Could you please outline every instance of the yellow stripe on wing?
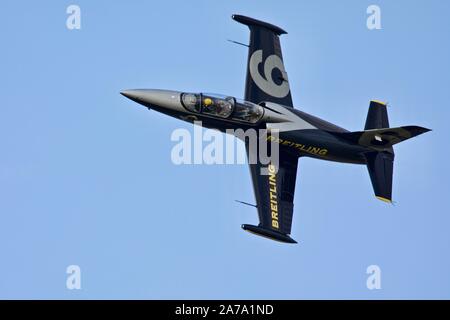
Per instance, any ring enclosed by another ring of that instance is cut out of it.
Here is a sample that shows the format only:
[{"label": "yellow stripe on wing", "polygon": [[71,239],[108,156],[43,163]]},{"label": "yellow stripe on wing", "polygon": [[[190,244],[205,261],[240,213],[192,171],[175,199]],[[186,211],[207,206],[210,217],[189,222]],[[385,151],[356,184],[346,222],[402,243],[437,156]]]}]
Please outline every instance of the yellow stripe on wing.
[{"label": "yellow stripe on wing", "polygon": [[389,199],[383,197],[377,196],[375,197],[380,200],[388,203],[392,203],[392,201],[393,200]]}]

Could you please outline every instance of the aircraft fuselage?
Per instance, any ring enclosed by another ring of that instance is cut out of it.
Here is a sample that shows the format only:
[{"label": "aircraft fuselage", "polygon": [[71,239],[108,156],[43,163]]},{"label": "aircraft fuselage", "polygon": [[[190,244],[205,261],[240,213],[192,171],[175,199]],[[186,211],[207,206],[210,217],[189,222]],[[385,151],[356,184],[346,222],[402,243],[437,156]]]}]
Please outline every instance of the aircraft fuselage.
[{"label": "aircraft fuselage", "polygon": [[[191,123],[201,121],[203,128],[216,129],[226,133],[227,130],[270,129],[278,129],[278,138],[268,136],[268,140],[279,144],[281,148],[299,157],[305,156],[324,160],[356,164],[366,164],[364,153],[371,151],[369,149],[342,139],[332,133],[349,132],[333,124],[299,110],[272,103],[262,103],[258,106],[263,111],[259,119],[253,123],[233,119],[232,114],[234,110],[230,110],[230,117],[220,117],[202,112],[205,107],[200,106],[199,112],[188,110],[183,103],[183,98],[184,93],[175,91],[163,90],[140,89],[123,91],[122,94],[132,100],[148,108]],[[249,101],[245,103],[250,105]]]}]

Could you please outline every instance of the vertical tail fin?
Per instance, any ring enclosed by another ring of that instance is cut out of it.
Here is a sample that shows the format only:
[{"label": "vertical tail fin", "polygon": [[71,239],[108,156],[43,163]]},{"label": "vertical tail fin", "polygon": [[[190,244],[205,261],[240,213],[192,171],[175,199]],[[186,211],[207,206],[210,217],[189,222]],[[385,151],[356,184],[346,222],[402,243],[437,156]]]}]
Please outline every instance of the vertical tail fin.
[{"label": "vertical tail fin", "polygon": [[232,18],[236,21],[248,26],[250,30],[250,40],[246,80],[245,93],[245,100],[256,103],[265,101],[277,103],[291,107],[293,106],[288,79],[284,66],[279,36],[287,33],[283,29],[271,24],[248,17],[240,15],[233,15]]},{"label": "vertical tail fin", "polygon": [[370,177],[374,191],[376,197],[381,200],[390,203],[392,202],[392,186],[393,168],[394,154],[389,152],[373,152],[365,154],[367,161],[367,166]]},{"label": "vertical tail fin", "polygon": [[[370,177],[375,195],[380,200],[390,203],[392,202],[392,185],[394,152],[391,145],[386,151],[380,152],[373,152],[365,154],[367,161],[367,166]],[[371,130],[376,129],[389,128],[389,123],[386,103],[381,102],[373,99],[370,103],[365,125],[365,130]],[[375,139],[371,139],[375,142],[377,142],[376,137],[381,138],[375,134]]]},{"label": "vertical tail fin", "polygon": [[430,129],[417,126],[407,126],[391,128],[389,126],[386,104],[378,101],[371,101],[367,117],[364,131],[348,132],[334,132],[333,134],[350,142],[366,148],[365,158],[368,170],[375,194],[378,199],[388,202],[392,202],[392,188],[393,166],[395,155],[393,145],[430,131]]},{"label": "vertical tail fin", "polygon": [[367,117],[365,126],[365,130],[378,129],[385,128],[389,128],[389,123],[387,111],[387,104],[379,101],[373,100],[370,103],[369,109]]}]

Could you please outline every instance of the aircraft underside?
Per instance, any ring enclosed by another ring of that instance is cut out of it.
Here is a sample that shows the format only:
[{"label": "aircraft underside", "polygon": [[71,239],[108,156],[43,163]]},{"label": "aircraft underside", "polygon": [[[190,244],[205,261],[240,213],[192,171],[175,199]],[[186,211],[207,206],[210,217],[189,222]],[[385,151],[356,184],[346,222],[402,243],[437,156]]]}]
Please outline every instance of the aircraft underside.
[{"label": "aircraft underside", "polygon": [[[250,40],[248,46],[248,58],[244,101],[231,96],[203,93],[190,93],[167,90],[147,89],[122,91],[123,95],[149,108],[191,123],[201,123],[203,127],[217,129],[225,132],[230,129],[254,130],[258,132],[257,142],[264,139],[268,146],[274,144],[280,148],[277,162],[261,162],[260,153],[251,141],[243,138],[246,148],[248,158],[258,160],[249,164],[259,221],[258,225],[242,224],[243,229],[270,239],[288,243],[296,243],[290,236],[294,209],[294,198],[299,156],[311,157],[322,160],[367,165],[374,192],[377,198],[390,203],[392,199],[392,182],[394,155],[393,145],[426,132],[430,129],[414,126],[390,128],[387,113],[387,104],[374,100],[371,100],[364,130],[352,132],[294,108],[288,76],[284,65],[279,36],[287,33],[277,26],[251,18],[239,15],[232,15],[234,20],[247,26],[250,31]],[[264,129],[266,133],[259,133],[259,129]]]}]

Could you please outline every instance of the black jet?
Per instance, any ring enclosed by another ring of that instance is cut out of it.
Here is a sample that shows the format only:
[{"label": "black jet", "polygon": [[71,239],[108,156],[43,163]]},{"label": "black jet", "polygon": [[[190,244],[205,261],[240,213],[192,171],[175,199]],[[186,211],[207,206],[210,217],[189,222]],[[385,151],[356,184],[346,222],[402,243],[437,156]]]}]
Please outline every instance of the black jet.
[{"label": "black jet", "polygon": [[[248,26],[250,30],[250,38],[244,101],[231,96],[150,89],[126,90],[120,94],[150,109],[190,122],[201,121],[204,127],[218,129],[224,132],[228,129],[256,129],[277,130],[279,137],[268,136],[267,142],[276,143],[279,147],[279,160],[277,166],[259,161],[249,164],[259,218],[258,226],[246,224],[242,225],[243,229],[261,236],[287,243],[297,243],[290,236],[294,206],[293,203],[299,157],[307,157],[344,163],[361,164],[367,166],[376,198],[392,203],[392,184],[394,153],[393,145],[431,130],[417,126],[389,127],[386,103],[374,100],[370,101],[369,109],[364,130],[352,132],[294,108],[287,74],[284,66],[279,36],[286,33],[283,29],[271,24],[241,15],[232,15],[234,20]],[[249,141],[244,139],[249,157]],[[261,169],[267,169],[268,174],[261,174]]]}]

